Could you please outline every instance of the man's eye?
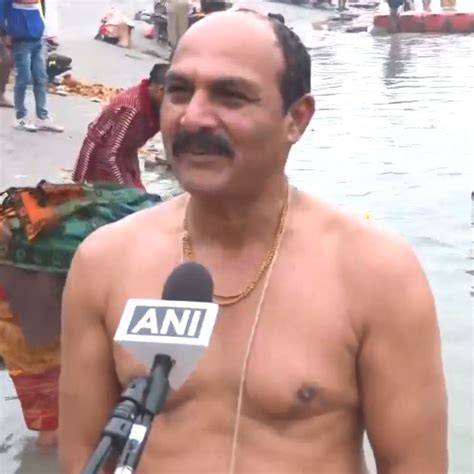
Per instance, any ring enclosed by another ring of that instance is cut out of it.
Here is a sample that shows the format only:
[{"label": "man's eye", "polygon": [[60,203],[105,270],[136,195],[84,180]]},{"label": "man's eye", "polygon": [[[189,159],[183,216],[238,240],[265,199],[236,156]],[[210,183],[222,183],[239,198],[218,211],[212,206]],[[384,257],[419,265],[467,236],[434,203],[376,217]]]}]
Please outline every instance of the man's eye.
[{"label": "man's eye", "polygon": [[232,107],[240,107],[245,105],[250,102],[251,102],[249,98],[245,95],[239,92],[233,91],[223,91],[220,95],[220,100],[225,104]]},{"label": "man's eye", "polygon": [[192,95],[192,91],[188,87],[181,85],[169,85],[166,90],[166,92],[169,96],[171,102],[178,103],[185,103],[189,101]]},{"label": "man's eye", "polygon": [[224,94],[231,99],[246,101],[249,99],[243,94],[239,92],[231,91],[227,92]]},{"label": "man's eye", "polygon": [[176,93],[185,92],[186,90],[183,86],[177,85],[169,85],[166,90],[169,93]]}]

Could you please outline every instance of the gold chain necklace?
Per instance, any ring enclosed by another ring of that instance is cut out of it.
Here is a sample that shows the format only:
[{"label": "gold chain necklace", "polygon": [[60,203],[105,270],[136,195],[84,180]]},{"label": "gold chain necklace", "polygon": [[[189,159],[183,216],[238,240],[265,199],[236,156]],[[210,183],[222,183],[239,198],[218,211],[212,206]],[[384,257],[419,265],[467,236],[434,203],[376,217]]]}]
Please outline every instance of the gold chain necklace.
[{"label": "gold chain necklace", "polygon": [[[215,301],[221,306],[229,306],[235,304],[244,299],[254,290],[269,267],[274,259],[276,251],[280,242],[285,226],[288,209],[290,191],[288,187],[287,197],[282,209],[276,233],[271,246],[265,257],[255,278],[245,289],[234,295],[220,295],[216,293],[214,295]],[[182,242],[183,258],[190,260],[194,260],[194,256],[191,243],[190,237],[185,224],[185,231],[183,235]]]}]

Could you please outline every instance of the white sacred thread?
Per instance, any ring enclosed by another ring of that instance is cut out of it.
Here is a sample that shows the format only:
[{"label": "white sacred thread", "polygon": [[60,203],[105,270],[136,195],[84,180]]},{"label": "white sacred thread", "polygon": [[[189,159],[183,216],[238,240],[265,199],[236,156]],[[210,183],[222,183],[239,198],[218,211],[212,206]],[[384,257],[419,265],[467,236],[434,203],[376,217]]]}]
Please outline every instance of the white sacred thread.
[{"label": "white sacred thread", "polygon": [[[241,413],[243,398],[243,394],[246,380],[248,364],[255,336],[267,290],[274,265],[277,260],[281,245],[286,229],[286,224],[287,216],[286,216],[282,232],[276,246],[275,250],[274,257],[268,269],[264,282],[259,302],[257,307],[253,324],[249,337],[241,372],[234,428],[230,464],[228,474],[235,474],[236,464],[236,459],[238,444],[238,438],[240,426]],[[288,187],[287,198],[288,202],[287,206],[289,211],[290,201],[290,190]]]}]

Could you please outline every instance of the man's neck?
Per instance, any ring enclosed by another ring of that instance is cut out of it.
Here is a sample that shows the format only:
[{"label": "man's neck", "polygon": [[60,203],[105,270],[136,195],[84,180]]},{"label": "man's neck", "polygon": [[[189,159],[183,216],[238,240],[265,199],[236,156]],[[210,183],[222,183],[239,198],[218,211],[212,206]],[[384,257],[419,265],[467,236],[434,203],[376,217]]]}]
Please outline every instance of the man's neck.
[{"label": "man's neck", "polygon": [[289,192],[288,182],[286,176],[282,176],[278,181],[269,185],[257,194],[243,198],[211,198],[199,196],[191,196],[188,202],[186,214],[186,227],[192,241],[207,244],[218,245],[224,248],[238,248],[251,241],[267,240],[272,237],[276,229]]}]

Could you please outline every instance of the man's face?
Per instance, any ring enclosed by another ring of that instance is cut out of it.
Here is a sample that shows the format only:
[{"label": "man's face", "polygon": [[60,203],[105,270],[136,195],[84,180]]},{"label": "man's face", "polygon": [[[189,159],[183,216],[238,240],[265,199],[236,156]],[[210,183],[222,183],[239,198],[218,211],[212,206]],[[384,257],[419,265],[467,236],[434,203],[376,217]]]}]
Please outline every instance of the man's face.
[{"label": "man's face", "polygon": [[161,112],[161,128],[166,151],[175,173],[183,188],[191,192],[218,193],[236,193],[253,191],[262,181],[283,168],[289,149],[287,120],[284,114],[279,86],[283,65],[283,58],[270,25],[247,14],[215,14],[193,26],[181,40],[169,70]]}]

